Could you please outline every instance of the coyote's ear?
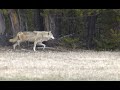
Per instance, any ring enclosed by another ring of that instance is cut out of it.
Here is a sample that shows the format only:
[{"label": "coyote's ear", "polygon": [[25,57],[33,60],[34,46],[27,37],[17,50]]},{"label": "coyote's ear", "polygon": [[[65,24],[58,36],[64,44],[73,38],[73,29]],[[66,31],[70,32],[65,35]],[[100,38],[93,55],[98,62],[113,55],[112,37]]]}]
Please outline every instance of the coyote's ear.
[{"label": "coyote's ear", "polygon": [[49,31],[48,34],[49,36]]},{"label": "coyote's ear", "polygon": [[51,32],[52,31],[48,31],[48,36]]}]

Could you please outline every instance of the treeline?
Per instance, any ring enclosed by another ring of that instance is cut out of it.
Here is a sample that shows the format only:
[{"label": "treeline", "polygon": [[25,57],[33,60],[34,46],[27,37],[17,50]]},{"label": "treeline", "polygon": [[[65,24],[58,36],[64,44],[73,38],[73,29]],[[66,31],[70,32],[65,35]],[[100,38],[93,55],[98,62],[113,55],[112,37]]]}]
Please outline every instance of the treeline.
[{"label": "treeline", "polygon": [[105,50],[113,50],[120,49],[120,9],[0,9],[0,45],[9,45],[8,39],[14,37],[18,31],[32,31],[36,30],[38,31],[51,30],[57,40],[59,40],[59,44],[57,44],[57,45],[70,48],[82,48],[86,49]]}]

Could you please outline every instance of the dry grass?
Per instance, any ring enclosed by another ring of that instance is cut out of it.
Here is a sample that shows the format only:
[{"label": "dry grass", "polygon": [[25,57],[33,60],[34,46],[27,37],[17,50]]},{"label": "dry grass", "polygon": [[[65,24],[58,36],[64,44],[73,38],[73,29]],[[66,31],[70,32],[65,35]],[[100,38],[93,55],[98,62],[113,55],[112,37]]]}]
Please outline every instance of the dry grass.
[{"label": "dry grass", "polygon": [[43,51],[42,49],[38,50],[35,52],[31,50],[23,50],[25,49],[19,50],[13,50],[9,48],[1,48],[0,51],[0,80],[86,80],[94,80],[92,81],[101,80],[120,80],[120,52],[116,52],[100,51],[101,52],[93,51],[80,50],[78,51],[63,51],[47,50],[47,49]]}]

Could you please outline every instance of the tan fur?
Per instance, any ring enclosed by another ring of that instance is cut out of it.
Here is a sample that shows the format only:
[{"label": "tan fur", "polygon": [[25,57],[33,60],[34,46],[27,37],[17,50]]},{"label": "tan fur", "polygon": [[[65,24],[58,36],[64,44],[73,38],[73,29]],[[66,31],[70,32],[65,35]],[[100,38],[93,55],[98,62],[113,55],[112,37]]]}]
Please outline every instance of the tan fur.
[{"label": "tan fur", "polygon": [[12,39],[8,39],[10,40],[8,41],[13,43],[15,42],[19,39],[19,35],[23,32],[18,32],[18,34],[16,35],[17,36]]},{"label": "tan fur", "polygon": [[36,44],[38,43],[43,46],[44,46],[43,50],[45,48],[45,44],[44,44],[41,42],[46,41],[52,38],[53,39],[54,39],[53,34],[52,35],[51,31],[37,31],[29,32],[31,31],[28,31],[24,32],[18,32],[18,34],[16,35],[17,36],[12,39],[9,39],[9,42],[15,43],[13,46],[14,50],[16,46],[19,45],[19,47],[21,42],[29,41],[30,42],[34,42],[34,45],[33,50],[36,51],[35,48],[36,48]]}]

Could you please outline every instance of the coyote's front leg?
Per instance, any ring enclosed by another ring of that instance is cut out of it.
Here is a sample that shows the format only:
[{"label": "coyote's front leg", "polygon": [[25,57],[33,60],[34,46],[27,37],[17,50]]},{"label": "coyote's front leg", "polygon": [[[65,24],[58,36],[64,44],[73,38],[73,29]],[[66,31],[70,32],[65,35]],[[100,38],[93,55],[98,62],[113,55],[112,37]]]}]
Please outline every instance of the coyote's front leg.
[{"label": "coyote's front leg", "polygon": [[33,50],[36,51],[36,46],[37,42],[34,42],[34,45]]}]

